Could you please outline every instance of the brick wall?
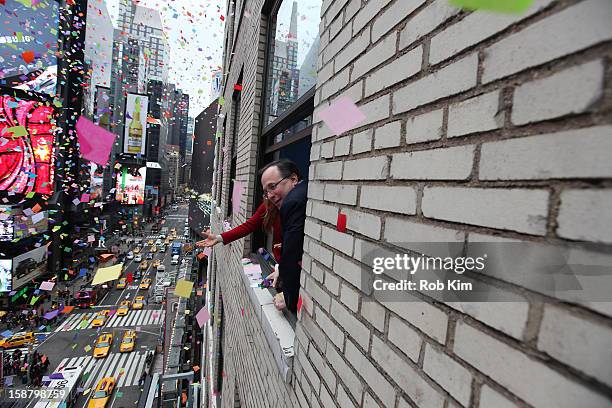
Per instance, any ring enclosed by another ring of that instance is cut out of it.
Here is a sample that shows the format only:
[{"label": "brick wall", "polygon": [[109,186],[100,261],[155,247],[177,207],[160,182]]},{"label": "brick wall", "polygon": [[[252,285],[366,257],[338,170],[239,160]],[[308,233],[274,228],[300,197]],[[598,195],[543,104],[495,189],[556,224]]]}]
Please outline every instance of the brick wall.
[{"label": "brick wall", "polygon": [[[261,407],[270,406],[297,406],[296,393],[283,380],[271,355],[271,351],[240,276],[242,272],[241,257],[248,255],[250,245],[247,237],[227,246],[216,246],[210,263],[214,270],[209,271],[209,277],[213,277],[214,293],[219,298],[211,319],[213,323],[213,360],[208,362],[221,372],[223,383],[220,395],[211,395],[211,383],[205,384],[204,391],[210,402],[217,396],[222,407],[234,407],[235,390],[243,406]],[[220,122],[226,124],[217,143],[214,192],[218,194],[216,205],[220,207],[220,215],[214,209],[210,224],[213,231],[219,233],[232,196],[230,188],[230,171],[234,129],[232,127],[232,94],[241,74],[243,89],[241,95],[240,116],[235,143],[237,152],[236,177],[245,187],[239,213],[233,214],[229,220],[234,227],[250,217],[253,204],[253,191],[257,175],[256,167],[259,123],[262,106],[262,87],[265,39],[267,22],[260,14],[264,1],[244,0],[245,13],[239,23],[240,9],[232,16],[228,9],[227,17],[230,21],[226,28],[234,27],[238,34],[229,42],[234,48],[224,50],[223,105],[220,110]],[[211,378],[205,378],[215,384],[218,376],[216,371]],[[223,361],[218,360],[218,353],[222,349]],[[221,329],[222,337],[217,336]]]},{"label": "brick wall", "polygon": [[[612,246],[612,68],[612,4],[607,0],[536,0],[527,13],[519,15],[462,12],[442,0],[323,0],[313,134],[301,294],[305,302],[297,324],[292,384],[282,382],[267,344],[240,277],[240,259],[248,246],[244,240],[215,249],[216,283],[223,297],[223,375],[222,406],[233,406],[235,388],[244,406],[363,407],[609,407],[612,403],[612,303],[590,303],[541,293],[532,287],[494,276],[482,279],[497,291],[519,301],[463,304],[443,302],[419,295],[420,302],[385,302],[375,299],[361,280],[363,248],[401,252],[397,242],[458,242],[466,252],[470,243],[523,241],[543,245],[568,245],[583,241]],[[263,53],[267,21],[260,14],[263,1],[245,1],[245,11],[232,50],[226,50],[223,112],[229,123],[232,88],[242,70],[244,80],[238,142],[237,178],[249,188],[232,223],[242,223],[253,208],[258,128],[262,105]],[[315,114],[341,96],[350,96],[367,119],[338,137]],[[231,143],[226,127],[217,159],[216,188],[221,188],[221,212],[227,213]],[[347,233],[335,231],[339,212],[347,215]],[[212,226],[218,229],[223,218],[215,215]],[[575,257],[584,257],[586,252],[576,248]]]},{"label": "brick wall", "polygon": [[[612,402],[612,309],[608,303],[567,302],[499,278],[486,280],[500,292],[519,297],[520,301],[449,305],[422,295],[422,302],[380,302],[362,287],[360,262],[363,245],[402,253],[395,243],[437,241],[467,243],[483,241],[527,241],[544,245],[565,245],[577,240],[612,245],[612,98],[612,74],[609,59],[612,54],[612,3],[605,0],[567,1],[536,0],[528,12],[520,16],[461,12],[443,0],[324,0],[315,112],[342,96],[350,96],[367,118],[339,137],[321,122],[314,127],[302,291],[306,306],[298,324],[295,378],[306,399],[302,406],[433,407],[541,407],[610,406]],[[335,225],[339,212],[347,215],[347,233],[336,232]]]}]

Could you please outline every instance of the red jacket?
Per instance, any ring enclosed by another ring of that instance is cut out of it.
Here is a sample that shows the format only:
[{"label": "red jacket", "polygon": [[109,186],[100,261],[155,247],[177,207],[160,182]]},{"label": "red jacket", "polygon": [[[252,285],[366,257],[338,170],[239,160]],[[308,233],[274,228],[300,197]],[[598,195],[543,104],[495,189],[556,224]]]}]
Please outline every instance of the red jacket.
[{"label": "red jacket", "polygon": [[[228,231],[221,234],[224,244],[228,244],[234,241],[242,238],[256,231],[262,227],[266,208],[265,204],[262,202],[253,215],[246,221],[242,224]],[[278,215],[274,221],[273,232],[273,245],[280,244],[282,243],[282,237],[280,215]],[[281,248],[273,247],[273,254],[278,262],[280,259]]]}]

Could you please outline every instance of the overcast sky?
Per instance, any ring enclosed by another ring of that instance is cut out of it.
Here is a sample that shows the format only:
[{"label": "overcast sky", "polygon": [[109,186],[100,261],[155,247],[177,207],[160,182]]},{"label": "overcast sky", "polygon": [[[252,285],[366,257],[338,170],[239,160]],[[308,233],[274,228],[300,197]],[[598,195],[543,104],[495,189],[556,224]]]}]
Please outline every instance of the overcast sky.
[{"label": "overcast sky", "polygon": [[[189,116],[196,117],[211,101],[211,85],[210,80],[212,71],[220,69],[222,62],[224,21],[220,18],[225,15],[225,1],[195,0],[141,0],[140,5],[159,10],[170,47],[170,61],[169,80],[190,95],[190,107]],[[106,0],[109,13],[112,19],[116,22],[119,0]]]}]

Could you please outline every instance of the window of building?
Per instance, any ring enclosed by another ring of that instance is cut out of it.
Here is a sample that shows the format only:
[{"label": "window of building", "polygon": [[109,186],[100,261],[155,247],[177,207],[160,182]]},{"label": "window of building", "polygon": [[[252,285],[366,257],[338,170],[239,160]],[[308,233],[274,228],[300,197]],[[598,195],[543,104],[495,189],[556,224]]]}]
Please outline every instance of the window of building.
[{"label": "window of building", "polygon": [[[232,96],[232,102],[230,114],[231,114],[231,154],[230,177],[230,186],[228,190],[229,197],[226,217],[232,216],[233,202],[233,195],[234,181],[236,178],[236,172],[238,149],[240,116],[241,102],[241,91],[235,90]],[[241,72],[238,83],[242,83],[242,74]]]},{"label": "window of building", "polygon": [[[296,163],[302,179],[308,180],[309,175],[312,126],[312,118],[314,107],[314,90],[316,83],[316,64],[318,53],[321,0],[275,0],[267,3],[264,9],[269,21],[266,48],[266,66],[264,106],[259,157],[260,168],[275,160],[283,158],[289,159]],[[259,232],[253,239],[253,251],[262,246],[272,252],[272,235]],[[263,196],[260,180],[257,180],[256,188],[255,207],[260,204]]]},{"label": "window of building", "polygon": [[291,0],[283,0],[275,2],[272,9],[270,21],[270,30],[268,38],[268,74],[266,78],[266,94],[264,124],[268,125],[276,120],[310,90],[316,85],[316,67],[319,44],[319,18],[321,6],[321,0],[303,0],[299,1]]}]

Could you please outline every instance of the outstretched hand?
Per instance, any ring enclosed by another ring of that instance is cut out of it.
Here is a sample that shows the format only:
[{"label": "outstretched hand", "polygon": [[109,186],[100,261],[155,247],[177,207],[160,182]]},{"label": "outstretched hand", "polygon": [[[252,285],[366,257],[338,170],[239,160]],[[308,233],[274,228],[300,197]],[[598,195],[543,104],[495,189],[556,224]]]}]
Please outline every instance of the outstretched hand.
[{"label": "outstretched hand", "polygon": [[211,232],[209,228],[208,230],[203,233],[207,236],[206,239],[196,242],[196,246],[199,248],[213,247],[215,245],[219,242],[215,235],[211,234]]}]

